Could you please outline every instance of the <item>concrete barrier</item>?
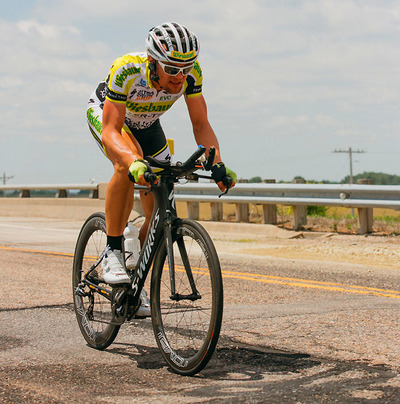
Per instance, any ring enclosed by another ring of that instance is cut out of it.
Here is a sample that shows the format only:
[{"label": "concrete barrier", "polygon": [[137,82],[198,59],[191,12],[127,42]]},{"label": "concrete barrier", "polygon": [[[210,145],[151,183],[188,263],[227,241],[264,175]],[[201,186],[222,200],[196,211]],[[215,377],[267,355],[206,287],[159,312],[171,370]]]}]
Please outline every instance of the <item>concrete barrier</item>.
[{"label": "concrete barrier", "polygon": [[0,198],[0,216],[13,217],[38,217],[59,219],[85,220],[91,214],[97,211],[104,211],[105,200],[85,198],[10,198]]}]

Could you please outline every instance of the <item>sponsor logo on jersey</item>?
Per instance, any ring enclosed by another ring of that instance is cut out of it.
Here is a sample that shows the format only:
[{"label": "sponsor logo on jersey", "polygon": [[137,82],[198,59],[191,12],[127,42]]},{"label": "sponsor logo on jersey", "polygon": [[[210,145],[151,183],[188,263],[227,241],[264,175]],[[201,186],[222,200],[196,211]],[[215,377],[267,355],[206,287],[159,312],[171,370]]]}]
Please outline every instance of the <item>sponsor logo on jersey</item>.
[{"label": "sponsor logo on jersey", "polygon": [[202,90],[202,86],[194,86],[192,89],[191,94],[196,94],[201,92]]},{"label": "sponsor logo on jersey", "polygon": [[195,63],[194,68],[194,69],[198,74],[200,79],[202,76],[202,71],[199,64],[197,63]]},{"label": "sponsor logo on jersey", "polygon": [[101,133],[102,131],[102,124],[100,120],[99,121],[99,116],[94,116],[93,113],[94,112],[93,108],[89,108],[87,112],[87,118],[91,125],[95,128],[98,133]]},{"label": "sponsor logo on jersey", "polygon": [[127,77],[135,74],[139,74],[141,70],[140,69],[140,68],[135,67],[131,67],[127,69],[124,66],[122,69],[122,72],[115,77],[115,83],[117,86],[122,88],[124,84],[124,82],[127,78]]},{"label": "sponsor logo on jersey", "polygon": [[192,52],[183,53],[176,51],[172,51],[171,53],[171,57],[177,59],[182,60],[186,60],[194,58],[196,55],[194,50],[190,51]]},{"label": "sponsor logo on jersey", "polygon": [[127,97],[127,96],[123,94],[119,94],[107,88],[106,91],[106,98],[113,101],[122,102],[126,101]]},{"label": "sponsor logo on jersey", "polygon": [[144,90],[139,90],[137,94],[137,100],[144,100],[142,101],[148,100],[152,98],[154,93]]},{"label": "sponsor logo on jersey", "polygon": [[169,104],[163,103],[142,103],[132,102],[128,101],[126,104],[126,108],[132,112],[136,113],[149,112],[149,113],[154,112],[164,112],[171,108],[173,104],[167,103]]}]

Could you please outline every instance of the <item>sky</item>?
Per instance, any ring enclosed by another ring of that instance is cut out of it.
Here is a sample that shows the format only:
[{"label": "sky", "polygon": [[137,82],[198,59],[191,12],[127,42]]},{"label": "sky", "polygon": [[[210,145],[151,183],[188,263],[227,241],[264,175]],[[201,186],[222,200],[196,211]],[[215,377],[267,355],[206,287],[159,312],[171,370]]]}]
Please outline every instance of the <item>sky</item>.
[{"label": "sky", "polygon": [[[198,36],[201,46],[199,61],[203,71],[203,94],[207,103],[209,120],[219,140],[223,161],[242,178],[254,177],[290,181],[296,176],[317,180],[339,181],[349,174],[349,154],[333,151],[364,151],[353,155],[353,174],[371,171],[400,175],[400,2],[396,0],[197,0],[151,1],[151,7],[132,0],[16,0],[0,2],[0,175],[11,176],[7,184],[83,184],[109,181],[113,171],[112,165],[99,150],[89,132],[85,118],[87,100],[100,81],[105,78],[114,60],[125,53],[145,50],[145,39],[150,28],[167,21],[175,21],[185,25]],[[182,98],[160,119],[166,135],[175,140],[175,161],[185,159],[196,147],[185,103]]]}]

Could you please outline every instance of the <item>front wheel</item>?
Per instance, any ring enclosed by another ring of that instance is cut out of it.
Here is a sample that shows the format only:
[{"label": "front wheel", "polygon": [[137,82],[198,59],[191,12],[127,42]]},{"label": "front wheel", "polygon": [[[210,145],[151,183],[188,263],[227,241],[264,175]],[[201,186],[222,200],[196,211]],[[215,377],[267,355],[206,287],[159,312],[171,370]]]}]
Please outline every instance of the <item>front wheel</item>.
[{"label": "front wheel", "polygon": [[185,375],[192,375],[204,368],[210,359],[215,349],[219,336],[221,326],[223,309],[223,291],[221,271],[218,257],[211,239],[203,227],[193,220],[182,220],[173,232],[173,249],[175,266],[174,275],[175,295],[172,294],[167,249],[164,243],[157,253],[154,264],[151,283],[151,304],[153,328],[158,346],[168,364],[175,372]]}]

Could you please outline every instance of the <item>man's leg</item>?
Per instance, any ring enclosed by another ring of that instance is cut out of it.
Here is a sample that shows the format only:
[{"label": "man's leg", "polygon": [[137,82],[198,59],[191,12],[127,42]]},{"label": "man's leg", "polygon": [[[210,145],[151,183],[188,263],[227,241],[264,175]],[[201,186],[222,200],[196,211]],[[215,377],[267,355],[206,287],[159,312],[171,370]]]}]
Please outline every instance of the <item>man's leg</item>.
[{"label": "man's leg", "polygon": [[[114,156],[108,156],[114,167],[114,173],[107,188],[105,205],[105,209],[107,229],[107,235],[117,237],[122,235],[127,222],[133,207],[134,195],[134,185],[130,180],[128,176],[128,167],[122,167]],[[122,136],[134,153],[136,155],[142,156],[143,154],[141,147],[132,135],[122,131]]]},{"label": "man's leg", "polygon": [[122,236],[131,211],[132,211],[134,198],[134,184],[129,180],[127,172],[124,170],[115,170],[114,174],[109,182],[106,193],[105,208],[107,231],[107,235],[115,237]]},{"label": "man's leg", "polygon": [[[108,153],[108,157],[113,164],[114,168],[114,173],[107,188],[105,206],[107,233],[107,242],[108,246],[102,263],[104,280],[109,284],[130,283],[130,279],[125,270],[124,256],[123,251],[123,233],[131,211],[133,206],[134,194],[134,185],[130,180],[128,176],[128,167],[122,166],[118,157]],[[123,131],[122,136],[137,157],[142,155],[142,150],[134,137]]]}]

